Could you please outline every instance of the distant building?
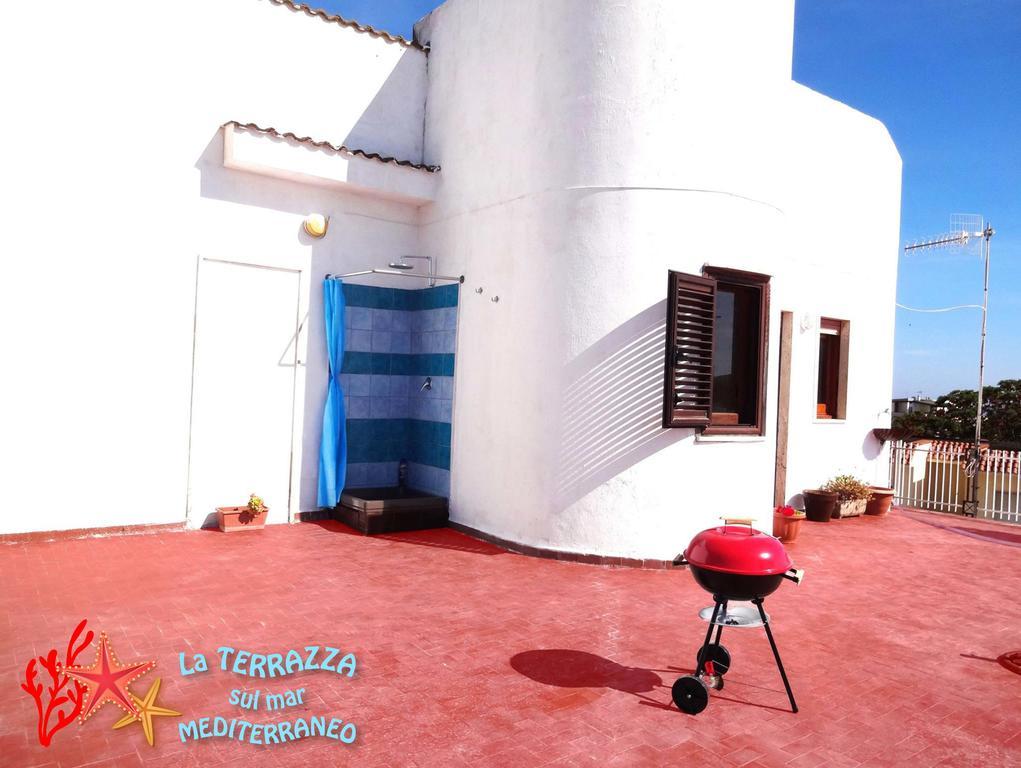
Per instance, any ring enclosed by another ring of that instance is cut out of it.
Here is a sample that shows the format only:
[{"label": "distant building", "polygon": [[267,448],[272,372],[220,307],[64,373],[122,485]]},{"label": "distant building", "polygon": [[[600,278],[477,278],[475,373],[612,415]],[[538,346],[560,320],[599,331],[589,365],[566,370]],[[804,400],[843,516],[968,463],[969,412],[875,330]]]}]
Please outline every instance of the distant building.
[{"label": "distant building", "polygon": [[894,398],[892,401],[892,415],[894,416],[912,413],[930,413],[935,405],[935,401],[929,398],[917,397],[908,397],[906,398]]}]

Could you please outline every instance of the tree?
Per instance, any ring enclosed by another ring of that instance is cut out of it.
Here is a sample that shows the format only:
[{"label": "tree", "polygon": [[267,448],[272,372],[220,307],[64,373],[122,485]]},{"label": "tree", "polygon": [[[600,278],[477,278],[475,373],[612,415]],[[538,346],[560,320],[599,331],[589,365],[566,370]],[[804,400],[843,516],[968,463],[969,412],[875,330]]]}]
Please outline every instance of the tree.
[{"label": "tree", "polygon": [[990,431],[990,439],[1002,443],[1021,445],[1021,379],[1010,379],[999,382],[995,399],[983,407],[983,432],[987,427]]},{"label": "tree", "polygon": [[[929,413],[914,412],[897,416],[893,423],[893,427],[905,429],[917,437],[970,442],[974,439],[977,390],[954,390],[938,398]],[[983,421],[982,438],[994,447],[1011,448],[1021,448],[1021,379],[1002,380],[998,385],[983,387]]]}]

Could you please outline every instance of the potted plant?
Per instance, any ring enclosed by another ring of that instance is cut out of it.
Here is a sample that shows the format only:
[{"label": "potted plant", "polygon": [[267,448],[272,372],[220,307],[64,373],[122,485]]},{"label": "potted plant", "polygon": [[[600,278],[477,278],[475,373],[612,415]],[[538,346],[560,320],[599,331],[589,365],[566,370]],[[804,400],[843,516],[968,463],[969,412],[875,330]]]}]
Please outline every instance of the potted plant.
[{"label": "potted plant", "polygon": [[870,486],[870,490],[871,494],[866,505],[865,514],[876,516],[883,516],[887,515],[892,505],[894,496],[894,489],[885,487]]},{"label": "potted plant", "polygon": [[269,510],[262,498],[252,492],[247,505],[243,506],[217,508],[219,529],[224,532],[232,532],[244,530],[258,530],[264,527],[267,514]]},{"label": "potted plant", "polygon": [[835,509],[838,502],[838,497],[836,493],[822,489],[810,489],[802,491],[805,505],[805,511],[807,519],[814,522],[828,522],[834,515]]},{"label": "potted plant", "polygon": [[773,534],[784,543],[794,543],[798,536],[802,522],[806,516],[805,512],[787,505],[776,507],[774,511],[773,526]]},{"label": "potted plant", "polygon": [[845,518],[843,517],[859,516],[864,513],[867,501],[871,493],[870,487],[850,474],[836,476],[826,483],[822,490],[837,494],[837,502],[834,517]]}]

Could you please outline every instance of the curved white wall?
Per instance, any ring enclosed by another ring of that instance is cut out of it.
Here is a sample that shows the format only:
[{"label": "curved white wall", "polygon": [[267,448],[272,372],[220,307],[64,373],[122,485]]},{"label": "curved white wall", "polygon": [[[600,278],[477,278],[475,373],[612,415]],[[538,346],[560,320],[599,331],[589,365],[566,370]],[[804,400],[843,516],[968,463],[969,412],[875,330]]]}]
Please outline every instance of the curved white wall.
[{"label": "curved white wall", "polygon": [[[900,158],[881,124],[790,82],[793,1],[708,3],[647,0],[636,2],[450,0],[420,25],[419,35],[431,44],[424,158],[444,168],[436,203],[423,209],[422,242],[444,272],[468,275],[461,311],[454,415],[452,514],[457,521],[510,540],[555,549],[634,557],[672,558],[694,532],[725,514],[757,517],[768,530],[773,489],[779,311],[851,320],[848,417],[844,423],[815,424],[815,335],[794,333],[788,493],[847,470],[882,481],[886,466],[866,437],[869,429],[888,422],[899,201]],[[687,430],[660,429],[667,269],[697,272],[706,263],[772,274],[767,432],[763,439],[710,442]]]}]

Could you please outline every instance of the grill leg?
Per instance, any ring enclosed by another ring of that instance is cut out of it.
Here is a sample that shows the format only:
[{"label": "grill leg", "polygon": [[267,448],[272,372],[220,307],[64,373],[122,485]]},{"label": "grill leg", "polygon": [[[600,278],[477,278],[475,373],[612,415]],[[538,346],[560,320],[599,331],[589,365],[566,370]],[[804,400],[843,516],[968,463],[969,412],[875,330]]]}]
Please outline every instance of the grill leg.
[{"label": "grill leg", "polygon": [[759,611],[769,643],[789,699],[793,713],[797,713],[798,709],[774,639],[765,613],[762,606],[763,598],[757,598],[752,601],[757,607]]},{"label": "grill leg", "polygon": [[[715,639],[713,644],[719,645],[722,633],[723,625],[719,624],[717,627]],[[722,603],[722,611],[725,616],[727,608],[729,602],[725,599]]]},{"label": "grill leg", "polygon": [[703,660],[698,665],[694,673],[695,677],[704,674],[705,661],[704,660],[707,656],[706,650],[709,645],[712,638],[713,629],[717,626],[715,623],[722,607],[726,606],[726,600],[718,596],[714,595],[715,606],[707,631],[703,645],[703,650],[700,655]]}]

